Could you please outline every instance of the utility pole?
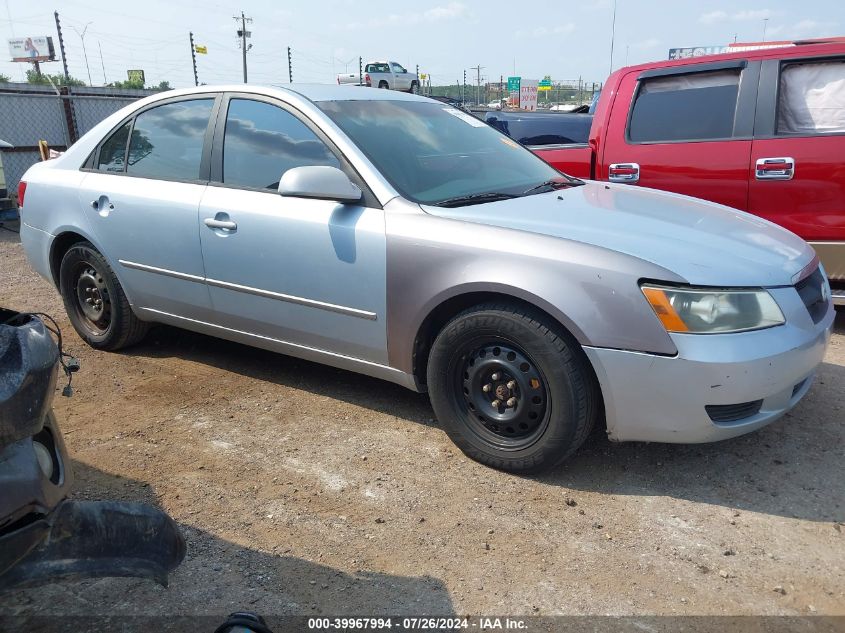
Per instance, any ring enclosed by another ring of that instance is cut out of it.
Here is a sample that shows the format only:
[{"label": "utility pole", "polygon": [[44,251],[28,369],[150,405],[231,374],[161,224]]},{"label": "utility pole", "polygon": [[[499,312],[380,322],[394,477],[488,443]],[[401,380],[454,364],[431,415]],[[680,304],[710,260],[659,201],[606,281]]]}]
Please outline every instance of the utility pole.
[{"label": "utility pole", "polygon": [[463,83],[461,93],[461,100],[462,104],[465,103],[466,83],[466,70],[464,70],[463,73]]},{"label": "utility pole", "polygon": [[90,69],[87,57],[87,53],[84,41],[84,38],[88,27],[93,22],[88,22],[83,29],[81,33],[74,27],[72,27],[77,34],[79,35],[82,42],[83,51],[84,55],[89,82],[89,87],[93,83],[91,78]]},{"label": "utility pole", "polygon": [[485,67],[481,67],[479,63],[479,65],[475,67],[471,67],[470,70],[476,70],[477,74],[477,86],[476,97],[477,97],[476,101],[477,105],[481,106],[481,76],[480,71]]},{"label": "utility pole", "polygon": [[241,38],[242,59],[243,71],[243,82],[248,84],[247,65],[247,53],[250,48],[251,50],[252,45],[247,45],[247,38],[251,37],[251,32],[246,30],[246,23],[252,23],[252,18],[247,18],[242,11],[240,17],[234,15],[234,19],[241,22],[241,27],[237,32],[238,37]]},{"label": "utility pole", "polygon": [[766,41],[766,37],[767,25],[769,18],[764,18],[763,21],[764,22],[763,29],[762,41],[764,42]]},{"label": "utility pole", "polygon": [[195,86],[199,86],[198,79],[196,56],[194,41],[192,32],[189,32],[189,38],[191,49],[191,55],[192,59],[193,71],[195,82]]},{"label": "utility pole", "polygon": [[102,52],[101,45],[99,41],[98,42],[98,47],[99,53],[101,60],[101,65],[103,73],[104,82],[104,86],[108,83],[107,81]]},{"label": "utility pole", "polygon": [[293,83],[292,76],[292,63],[291,48],[287,47],[288,68],[289,76],[289,83]]},{"label": "utility pole", "polygon": [[362,86],[364,85],[363,80],[363,68],[362,57],[359,56],[359,85]]},{"label": "utility pole", "polygon": [[62,57],[63,67],[64,72],[65,80],[69,80],[69,75],[66,57],[63,37],[61,29],[60,21],[58,12],[54,10],[54,15],[60,49]]}]

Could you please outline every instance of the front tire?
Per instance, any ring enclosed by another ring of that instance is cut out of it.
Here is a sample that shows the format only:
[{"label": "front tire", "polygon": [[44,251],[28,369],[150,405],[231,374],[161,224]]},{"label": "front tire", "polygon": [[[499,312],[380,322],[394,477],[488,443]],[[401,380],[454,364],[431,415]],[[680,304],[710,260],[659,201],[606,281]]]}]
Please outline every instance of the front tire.
[{"label": "front tire", "polygon": [[409,90],[409,93],[417,95],[418,93],[419,95],[420,88],[419,83],[415,81],[413,81]]},{"label": "front tire", "polygon": [[62,258],[59,277],[59,288],[67,314],[74,328],[82,339],[95,349],[113,351],[135,344],[143,338],[150,326],[135,316],[116,276],[104,257],[89,242],[80,242],[72,246]]},{"label": "front tire", "polygon": [[595,380],[574,340],[549,318],[530,309],[504,304],[487,304],[469,309],[452,319],[435,338],[429,358],[427,382],[433,408],[443,428],[456,445],[471,458],[496,469],[524,473],[537,472],[555,467],[577,450],[589,435],[595,420],[600,398]]}]

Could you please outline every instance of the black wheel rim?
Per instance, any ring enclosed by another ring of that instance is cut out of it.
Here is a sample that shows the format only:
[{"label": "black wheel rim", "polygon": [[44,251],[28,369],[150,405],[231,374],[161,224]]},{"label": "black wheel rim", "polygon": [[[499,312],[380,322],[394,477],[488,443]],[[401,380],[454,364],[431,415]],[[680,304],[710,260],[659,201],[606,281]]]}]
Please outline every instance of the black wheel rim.
[{"label": "black wheel rim", "polygon": [[107,332],[111,324],[112,314],[112,304],[108,287],[102,274],[90,261],[79,261],[74,268],[72,278],[76,312],[84,328],[96,336],[102,336]]},{"label": "black wheel rim", "polygon": [[530,356],[515,343],[498,338],[471,342],[462,350],[453,366],[453,378],[459,407],[463,410],[470,429],[480,440],[499,449],[518,450],[528,447],[540,438],[548,425],[550,409],[548,386],[544,374]]}]

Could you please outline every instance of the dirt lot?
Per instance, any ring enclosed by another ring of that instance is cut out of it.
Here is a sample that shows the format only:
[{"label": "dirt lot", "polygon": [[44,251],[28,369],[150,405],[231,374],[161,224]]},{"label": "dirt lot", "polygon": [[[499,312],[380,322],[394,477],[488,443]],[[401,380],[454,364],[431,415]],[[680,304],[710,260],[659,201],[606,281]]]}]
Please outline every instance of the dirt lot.
[{"label": "dirt lot", "polygon": [[120,354],[97,353],[80,342],[68,323],[55,289],[29,269],[14,235],[0,231],[0,305],[55,314],[66,335],[66,347],[81,359],[74,398],[56,398],[55,406],[74,464],[77,497],[147,501],[161,506],[181,524],[188,541],[188,556],[166,590],[150,582],[122,579],[67,583],[1,597],[0,614],[222,614],[245,607],[269,614],[845,614],[845,412],[845,313],[838,314],[836,334],[812,391],[789,416],[757,433],[713,445],[610,444],[600,433],[556,473],[527,479],[494,471],[467,460],[438,427],[426,398],[377,380],[169,328],[156,328],[142,345]]}]

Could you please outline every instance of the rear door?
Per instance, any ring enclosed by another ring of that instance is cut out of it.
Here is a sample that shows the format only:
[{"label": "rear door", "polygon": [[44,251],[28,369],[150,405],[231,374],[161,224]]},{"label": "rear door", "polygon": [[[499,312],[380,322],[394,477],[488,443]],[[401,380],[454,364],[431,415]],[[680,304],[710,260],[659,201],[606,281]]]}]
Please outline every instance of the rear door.
[{"label": "rear door", "polygon": [[759,65],[740,60],[670,67],[630,73],[622,78],[609,121],[604,152],[597,170],[597,179],[634,184],[694,196],[744,210],[747,206],[748,188],[748,163],[750,158]]},{"label": "rear door", "polygon": [[152,105],[126,121],[105,140],[92,157],[79,191],[79,202],[84,208],[95,239],[118,276],[135,307],[191,318],[204,318],[210,310],[210,298],[204,282],[203,262],[197,226],[199,204],[206,189],[211,136],[210,122],[215,108],[215,95],[191,96]]},{"label": "rear door", "polygon": [[762,68],[757,121],[752,149],[750,179],[749,211],[784,226],[810,242],[818,252],[830,277],[845,281],[845,56],[765,60]]},{"label": "rear door", "polygon": [[[251,95],[229,95],[223,103],[214,143],[212,181],[201,204],[199,226],[207,280],[218,325],[259,337],[382,364],[387,362],[386,329],[386,246],[384,212],[342,156],[316,128],[294,110],[275,100]],[[326,165],[342,168],[366,193],[361,203],[343,204],[335,201],[280,196],[277,186],[285,170],[305,165]]]}]

